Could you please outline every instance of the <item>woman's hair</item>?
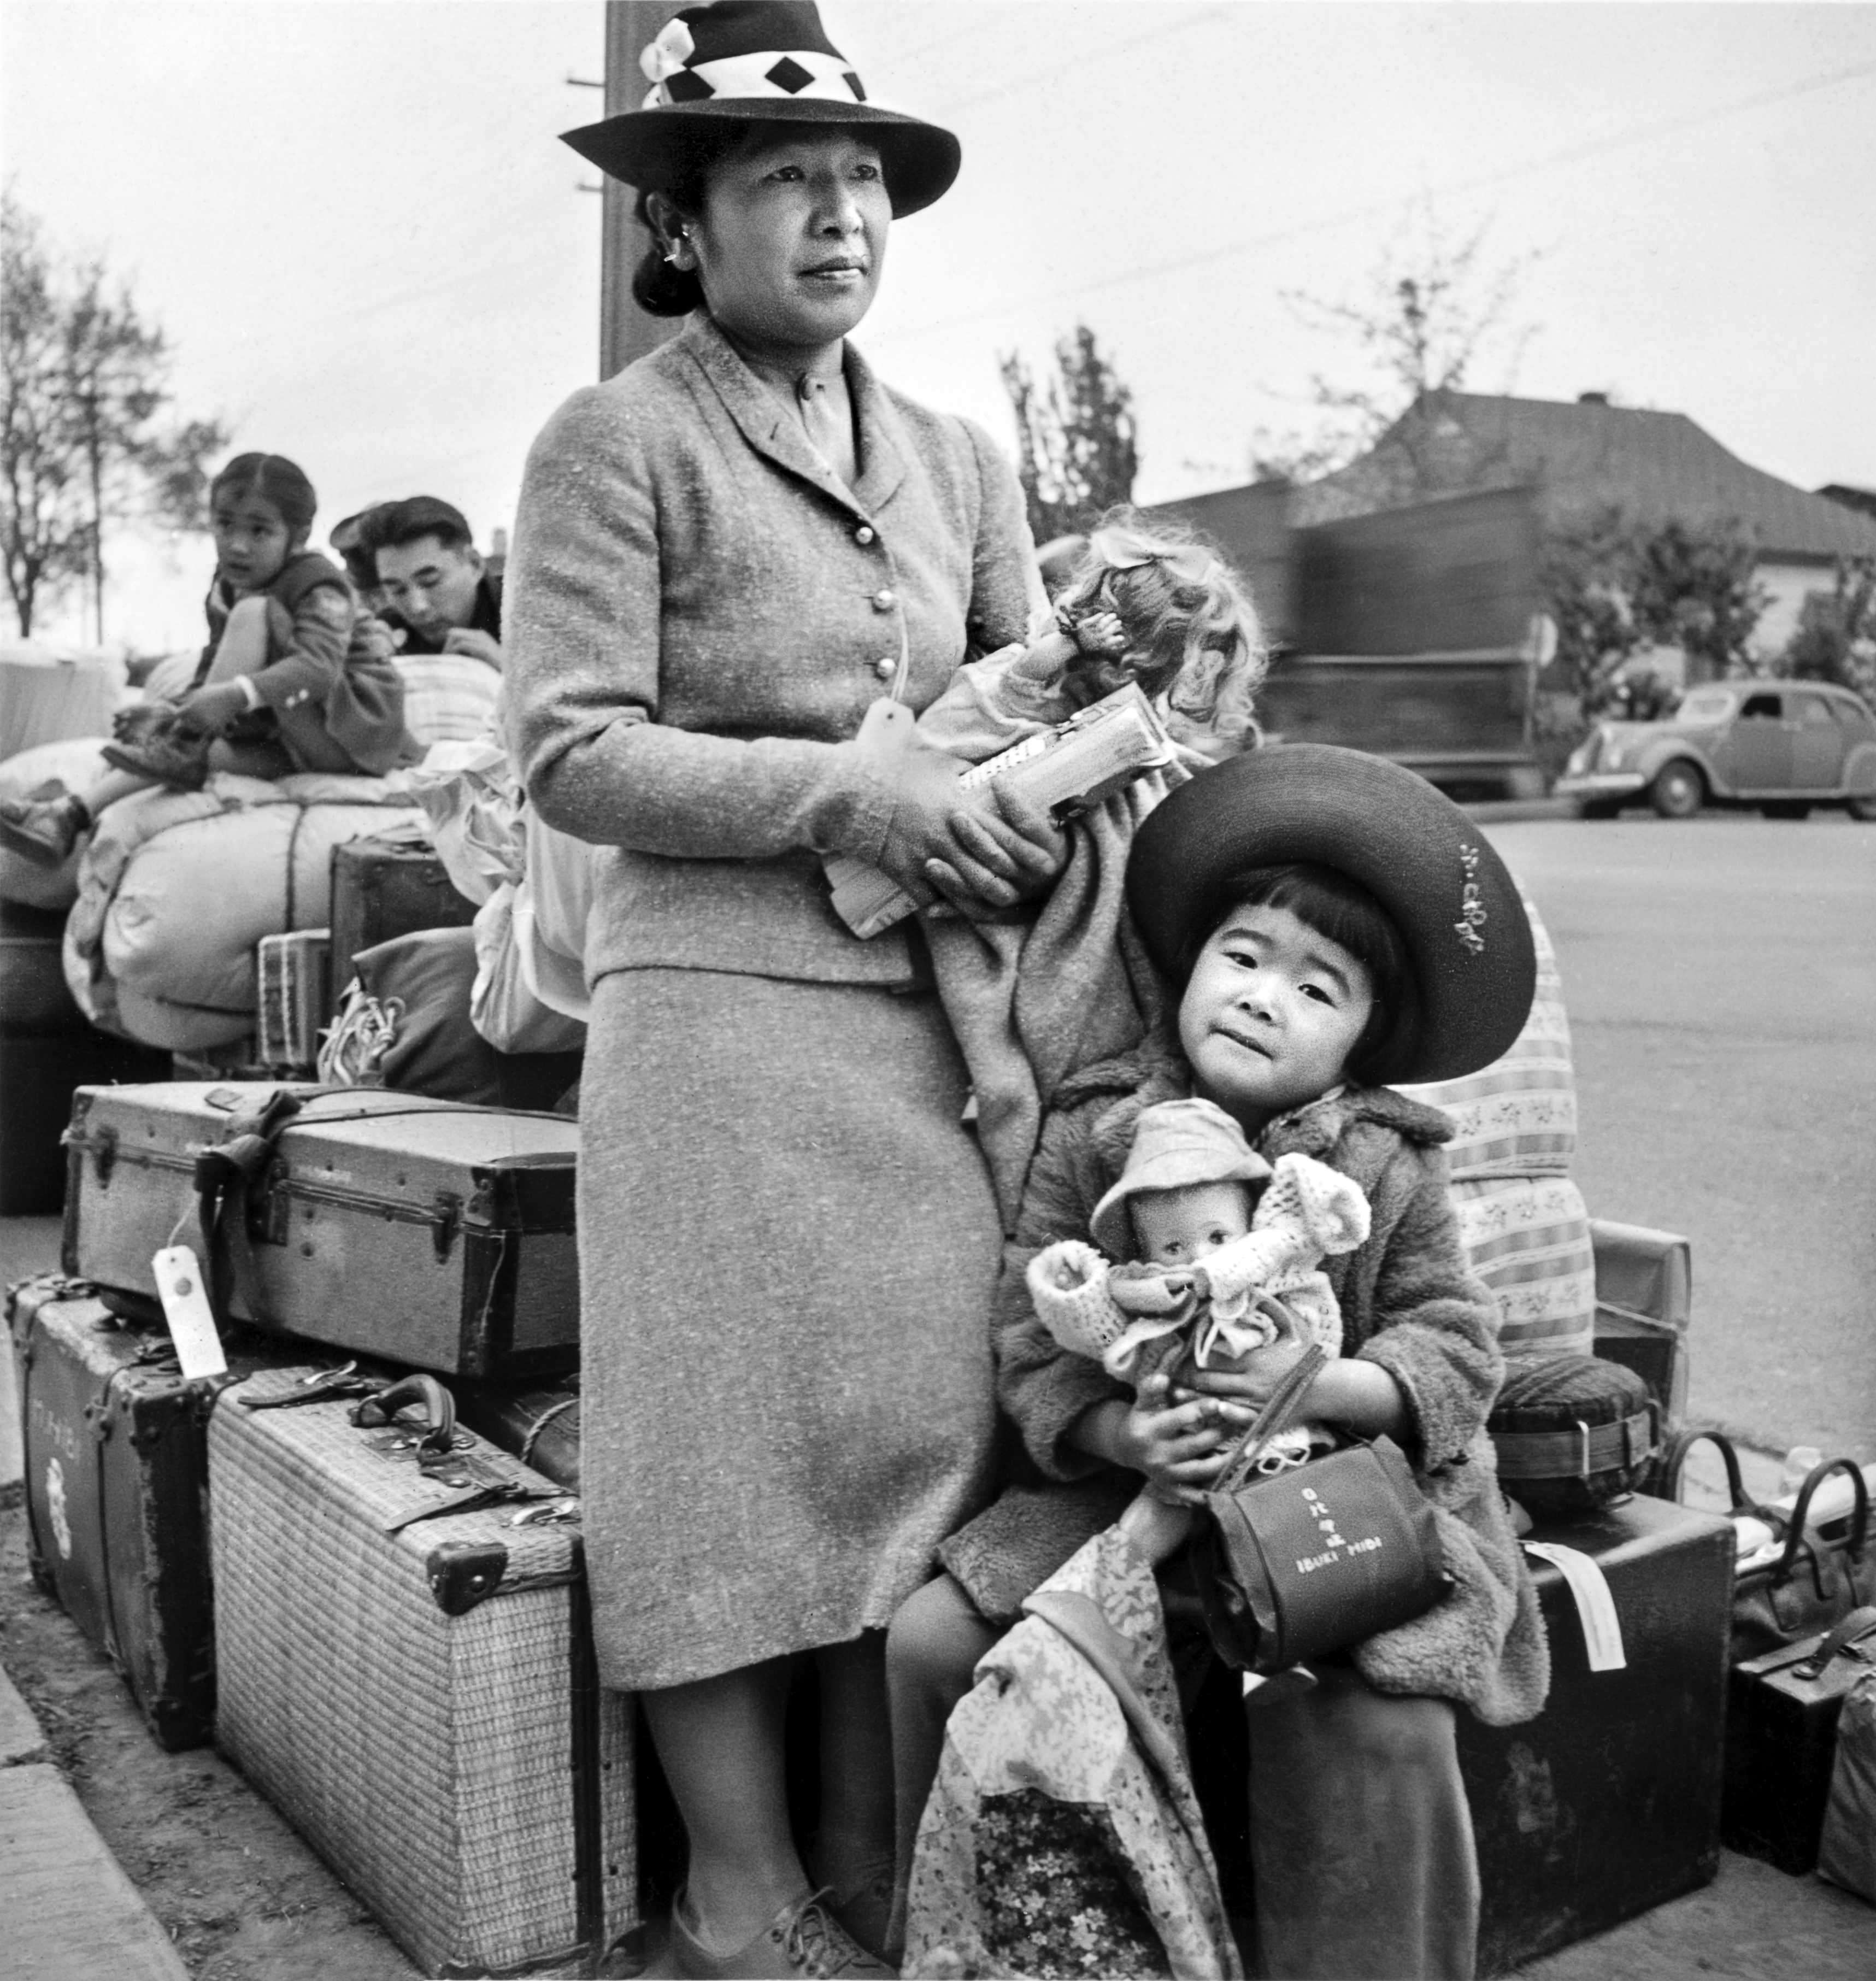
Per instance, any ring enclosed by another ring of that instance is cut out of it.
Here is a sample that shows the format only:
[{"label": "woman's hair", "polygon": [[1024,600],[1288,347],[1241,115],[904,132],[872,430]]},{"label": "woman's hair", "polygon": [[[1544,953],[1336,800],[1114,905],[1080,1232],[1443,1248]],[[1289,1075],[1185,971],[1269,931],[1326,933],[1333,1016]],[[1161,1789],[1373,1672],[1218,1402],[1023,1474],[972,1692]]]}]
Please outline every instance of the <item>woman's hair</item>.
[{"label": "woman's hair", "polygon": [[1236,746],[1256,736],[1252,701],[1268,665],[1259,620],[1247,588],[1212,547],[1196,534],[1153,527],[1131,508],[1110,510],[1090,536],[1084,561],[1056,600],[1057,616],[1068,622],[1105,611],[1118,617],[1127,641],[1119,658],[1097,657],[1077,663],[1069,671],[1077,692],[1093,701],[1133,680],[1150,697],[1164,693],[1172,711]]},{"label": "woman's hair", "polygon": [[257,496],[269,503],[279,514],[292,535],[310,532],[317,507],[316,493],[308,477],[297,464],[284,457],[251,452],[236,457],[221,468],[210,483],[210,508],[220,495]]},{"label": "woman's hair", "polygon": [[[654,316],[684,316],[704,306],[704,294],[697,271],[680,270],[667,261],[648,211],[649,195],[660,193],[688,218],[697,218],[703,214],[712,168],[742,148],[768,142],[777,135],[830,128],[737,119],[713,125],[688,126],[674,131],[657,164],[656,181],[640,187],[635,207],[636,217],[654,238],[632,277],[632,295],[640,307]],[[863,133],[868,141],[878,145],[890,193],[895,161],[889,132],[870,127]]]},{"label": "woman's hair", "polygon": [[1182,991],[1207,942],[1228,916],[1243,908],[1260,906],[1288,910],[1297,920],[1354,957],[1369,972],[1374,1007],[1345,1064],[1349,1077],[1359,1084],[1375,1084],[1376,1069],[1396,1061],[1419,1028],[1419,987],[1409,953],[1395,922],[1372,894],[1339,871],[1318,864],[1299,862],[1239,869],[1216,881],[1199,903],[1179,959]]}]

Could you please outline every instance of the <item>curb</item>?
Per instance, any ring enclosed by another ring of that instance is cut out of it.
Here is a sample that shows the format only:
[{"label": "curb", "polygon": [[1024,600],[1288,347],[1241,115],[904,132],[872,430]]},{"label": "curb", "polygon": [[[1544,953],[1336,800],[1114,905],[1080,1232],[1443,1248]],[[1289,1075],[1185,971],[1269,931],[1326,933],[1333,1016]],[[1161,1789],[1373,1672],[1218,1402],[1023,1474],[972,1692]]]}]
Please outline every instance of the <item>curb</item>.
[{"label": "curb", "polygon": [[7,1919],[7,1971],[18,1981],[188,1981],[188,1970],[161,1925],[113,1855],[48,1754],[42,1728],[4,1670],[0,1670],[0,1916]]},{"label": "curb", "polygon": [[1469,816],[1481,824],[1505,823],[1535,821],[1575,821],[1581,816],[1577,801],[1569,798],[1545,797],[1464,803],[1461,807]]}]

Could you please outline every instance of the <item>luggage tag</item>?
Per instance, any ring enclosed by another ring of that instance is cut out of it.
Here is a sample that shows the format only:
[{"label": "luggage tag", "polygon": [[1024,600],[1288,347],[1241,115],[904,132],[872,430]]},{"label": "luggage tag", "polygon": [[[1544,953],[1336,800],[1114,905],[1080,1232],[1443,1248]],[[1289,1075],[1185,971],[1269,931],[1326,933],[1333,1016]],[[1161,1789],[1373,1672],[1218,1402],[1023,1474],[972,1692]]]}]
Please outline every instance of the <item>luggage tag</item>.
[{"label": "luggage tag", "polygon": [[1588,1669],[1592,1672],[1625,1669],[1626,1660],[1619,1621],[1607,1579],[1598,1563],[1588,1554],[1562,1544],[1525,1540],[1522,1544],[1526,1553],[1550,1563],[1561,1573],[1574,1599],[1584,1636]]},{"label": "luggage tag", "polygon": [[227,1374],[228,1367],[195,1254],[188,1246],[175,1245],[155,1253],[151,1264],[157,1289],[183,1376],[190,1380]]}]

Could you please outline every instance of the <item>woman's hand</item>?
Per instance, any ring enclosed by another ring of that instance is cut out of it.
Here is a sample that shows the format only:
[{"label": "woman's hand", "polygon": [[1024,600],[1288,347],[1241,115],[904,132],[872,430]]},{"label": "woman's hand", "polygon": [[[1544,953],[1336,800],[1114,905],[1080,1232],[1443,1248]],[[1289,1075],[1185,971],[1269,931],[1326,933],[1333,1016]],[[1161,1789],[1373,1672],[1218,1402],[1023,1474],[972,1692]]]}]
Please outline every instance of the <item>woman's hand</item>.
[{"label": "woman's hand", "polygon": [[892,769],[898,795],[879,860],[880,867],[923,907],[940,897],[965,915],[977,919],[1004,911],[1047,885],[1065,857],[1065,843],[1040,807],[996,784],[967,792],[957,787],[966,764],[945,753],[916,744],[896,758]]},{"label": "woman's hand", "polygon": [[1143,1473],[1160,1499],[1182,1504],[1196,1505],[1222,1467],[1226,1453],[1216,1403],[1203,1397],[1172,1403],[1167,1377],[1159,1374],[1149,1377],[1130,1407],[1116,1400],[1095,1406],[1084,1413],[1069,1433],[1071,1443],[1109,1462]]},{"label": "woman's hand", "polygon": [[964,795],[966,804],[950,821],[953,846],[926,859],[923,874],[933,891],[966,917],[982,920],[1046,892],[1066,861],[1066,842],[1043,807],[1000,779]]}]

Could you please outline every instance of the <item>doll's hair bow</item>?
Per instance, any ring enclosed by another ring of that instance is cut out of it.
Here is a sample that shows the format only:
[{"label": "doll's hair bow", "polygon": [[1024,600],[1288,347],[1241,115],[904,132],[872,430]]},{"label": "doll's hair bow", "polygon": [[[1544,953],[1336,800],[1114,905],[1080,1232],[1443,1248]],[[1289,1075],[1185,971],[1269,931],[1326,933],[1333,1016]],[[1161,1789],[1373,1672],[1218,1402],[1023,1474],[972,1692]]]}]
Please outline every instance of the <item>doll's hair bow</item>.
[{"label": "doll's hair bow", "polygon": [[1089,538],[1089,550],[1096,559],[1111,570],[1126,571],[1154,563],[1164,564],[1176,578],[1189,584],[1204,582],[1216,568],[1218,561],[1210,552],[1195,546],[1164,547],[1140,533],[1116,524],[1096,529]]}]

